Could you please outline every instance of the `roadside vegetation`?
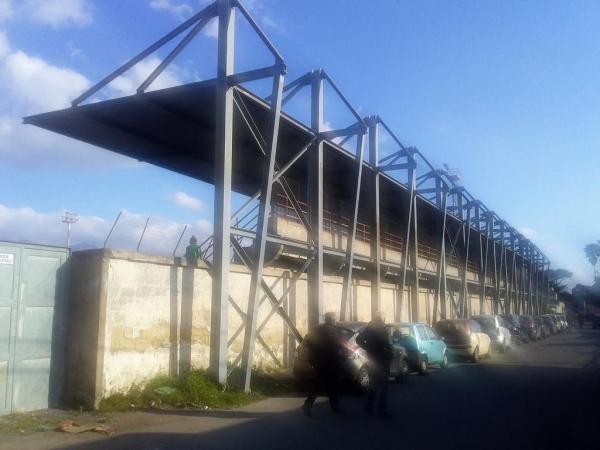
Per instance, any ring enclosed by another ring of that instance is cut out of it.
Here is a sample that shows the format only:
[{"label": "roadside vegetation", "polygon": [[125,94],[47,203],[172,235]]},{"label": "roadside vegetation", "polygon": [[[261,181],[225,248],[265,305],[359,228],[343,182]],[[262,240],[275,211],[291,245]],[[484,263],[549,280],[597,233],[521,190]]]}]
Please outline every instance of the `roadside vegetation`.
[{"label": "roadside vegetation", "polygon": [[[134,409],[169,408],[226,409],[235,408],[264,398],[268,396],[291,394],[293,390],[292,378],[289,374],[276,372],[270,373],[255,371],[252,378],[252,393],[247,393],[235,388],[224,389],[218,384],[212,381],[204,370],[193,370],[182,377],[159,376],[152,379],[142,386],[135,386],[127,392],[114,394],[102,400],[99,405],[99,412],[125,411]],[[241,373],[235,372],[231,375],[232,385],[237,385],[236,380],[241,380]]]}]

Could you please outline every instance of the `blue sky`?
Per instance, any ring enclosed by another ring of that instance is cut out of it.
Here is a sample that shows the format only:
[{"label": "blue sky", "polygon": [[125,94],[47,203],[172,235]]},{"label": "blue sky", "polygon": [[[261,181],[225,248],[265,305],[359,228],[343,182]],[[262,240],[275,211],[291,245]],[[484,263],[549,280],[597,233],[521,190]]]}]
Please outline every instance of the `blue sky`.
[{"label": "blue sky", "polygon": [[[380,114],[406,144],[417,146],[437,167],[445,163],[460,169],[466,187],[502,217],[529,236],[557,265],[575,272],[575,282],[590,282],[592,270],[581,250],[585,244],[600,238],[600,151],[600,3],[589,1],[462,1],[254,0],[245,2],[287,60],[290,80],[318,66],[327,70],[361,114]],[[74,244],[99,245],[120,209],[127,212],[114,237],[114,245],[133,248],[146,217],[152,216],[146,250],[171,252],[184,223],[196,234],[209,234],[212,221],[212,188],[202,183],[20,124],[20,116],[65,107],[73,97],[208,3],[201,0],[0,0],[0,234],[0,238],[62,243],[65,230],[59,219],[64,210],[75,211],[81,216],[74,228]],[[157,83],[157,87],[213,77],[215,69],[214,23]],[[267,53],[241,23],[238,38],[237,66],[242,70],[265,64]],[[121,96],[130,92],[165,54],[161,52],[102,92],[100,98]],[[329,116],[344,121],[334,107]]]}]

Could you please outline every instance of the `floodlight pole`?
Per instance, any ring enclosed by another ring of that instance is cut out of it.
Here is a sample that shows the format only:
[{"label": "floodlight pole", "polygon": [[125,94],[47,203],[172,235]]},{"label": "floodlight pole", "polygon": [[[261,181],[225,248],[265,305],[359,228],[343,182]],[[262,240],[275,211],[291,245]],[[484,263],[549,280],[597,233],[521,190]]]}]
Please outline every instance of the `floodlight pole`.
[{"label": "floodlight pole", "polygon": [[70,249],[70,246],[71,228],[72,224],[76,223],[78,219],[77,214],[66,211],[63,217],[62,218],[62,222],[66,224],[67,226],[66,247]]}]

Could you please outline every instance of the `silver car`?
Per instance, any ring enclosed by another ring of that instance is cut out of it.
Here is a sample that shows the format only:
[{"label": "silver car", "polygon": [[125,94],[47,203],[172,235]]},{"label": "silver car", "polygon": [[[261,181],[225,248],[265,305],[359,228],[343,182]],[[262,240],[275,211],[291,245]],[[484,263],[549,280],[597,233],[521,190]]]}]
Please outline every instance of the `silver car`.
[{"label": "silver car", "polygon": [[[347,353],[344,357],[338,374],[341,383],[348,383],[357,387],[363,392],[367,392],[371,383],[372,372],[370,368],[371,363],[366,353],[356,342],[357,335],[368,325],[364,322],[337,322],[336,326],[340,329]],[[293,367],[293,375],[298,388],[302,389],[314,380],[315,372],[309,360],[309,352],[304,343],[306,339],[297,349]],[[401,383],[406,383],[409,378],[409,364],[406,349],[398,343],[393,341],[390,331],[388,335],[393,352],[390,375]]]},{"label": "silver car", "polygon": [[503,318],[498,315],[478,315],[470,317],[479,323],[482,329],[482,331],[489,335],[493,346],[502,353],[511,347],[511,334]]}]

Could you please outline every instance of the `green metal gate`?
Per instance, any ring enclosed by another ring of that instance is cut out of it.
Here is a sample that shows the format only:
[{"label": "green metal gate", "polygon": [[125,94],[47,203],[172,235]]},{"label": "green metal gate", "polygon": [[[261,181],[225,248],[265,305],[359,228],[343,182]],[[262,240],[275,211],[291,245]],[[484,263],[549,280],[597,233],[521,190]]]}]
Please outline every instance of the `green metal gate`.
[{"label": "green metal gate", "polygon": [[46,408],[55,404],[59,397],[62,362],[62,318],[66,292],[66,262],[69,250],[63,248],[3,242],[0,241],[0,414]]}]

